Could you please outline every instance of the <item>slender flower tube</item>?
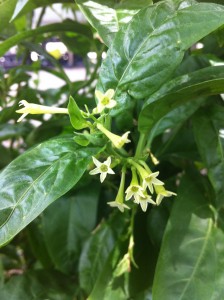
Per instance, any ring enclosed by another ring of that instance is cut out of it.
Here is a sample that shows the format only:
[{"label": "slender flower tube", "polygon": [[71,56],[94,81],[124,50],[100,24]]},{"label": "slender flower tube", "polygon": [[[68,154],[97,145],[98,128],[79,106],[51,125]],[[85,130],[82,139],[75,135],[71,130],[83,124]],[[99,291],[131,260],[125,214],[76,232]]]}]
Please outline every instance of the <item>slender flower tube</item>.
[{"label": "slender flower tube", "polygon": [[143,193],[144,190],[142,186],[140,186],[138,180],[135,167],[133,167],[131,168],[132,172],[132,180],[129,187],[125,190],[126,195],[125,199],[128,200],[134,197],[136,203],[138,203],[140,197],[144,198],[145,197]]},{"label": "slender flower tube", "polygon": [[94,157],[92,157],[93,161],[96,166],[96,168],[90,171],[89,174],[92,175],[99,174],[100,172],[100,178],[101,184],[104,181],[108,173],[109,174],[115,174],[113,170],[110,168],[111,162],[111,157],[108,157],[107,160],[102,163],[99,161]]},{"label": "slender flower tube", "polygon": [[127,143],[131,142],[128,138],[128,133],[129,135],[130,131],[127,132],[121,136],[114,134],[105,128],[102,124],[98,123],[97,124],[97,128],[107,136],[111,141],[113,145],[117,148],[121,148],[123,147],[125,143]]},{"label": "slender flower tube", "polygon": [[155,186],[155,188],[157,195],[156,201],[156,205],[160,205],[164,197],[171,197],[172,195],[176,196],[177,194],[173,192],[165,190],[166,189],[162,186]]},{"label": "slender flower tube", "polygon": [[113,99],[112,99],[114,95],[115,91],[112,89],[108,89],[105,94],[98,90],[95,91],[96,98],[98,99],[98,103],[96,108],[93,111],[93,113],[100,113],[106,108],[110,109],[116,106],[117,102]]},{"label": "slender flower tube", "polygon": [[16,121],[18,122],[22,121],[28,114],[68,114],[68,109],[66,108],[62,108],[45,106],[32,103],[28,103],[26,100],[22,100],[19,102],[19,106],[21,106],[23,105],[24,107],[16,111],[16,113],[19,113],[23,115]]},{"label": "slender flower tube", "polygon": [[124,167],[123,166],[122,171],[121,180],[117,196],[116,197],[115,201],[110,202],[106,203],[112,207],[116,207],[122,212],[124,212],[124,209],[131,209],[125,204],[124,203],[124,195],[125,179],[126,168]]}]

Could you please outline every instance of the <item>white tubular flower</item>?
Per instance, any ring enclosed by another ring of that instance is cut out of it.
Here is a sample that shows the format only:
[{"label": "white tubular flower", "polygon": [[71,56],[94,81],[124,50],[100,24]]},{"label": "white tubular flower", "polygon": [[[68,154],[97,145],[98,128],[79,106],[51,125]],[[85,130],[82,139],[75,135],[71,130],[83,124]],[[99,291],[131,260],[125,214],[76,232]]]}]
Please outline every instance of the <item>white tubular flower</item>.
[{"label": "white tubular flower", "polygon": [[145,193],[144,192],[144,197],[139,197],[138,201],[134,201],[134,203],[140,204],[141,208],[145,213],[146,211],[149,203],[150,204],[156,205],[156,202],[152,200],[151,196]]},{"label": "white tubular flower", "polygon": [[112,207],[116,207],[122,212],[124,212],[125,209],[130,209],[127,205],[122,202],[121,204],[120,202],[115,200],[116,201],[108,202],[107,203],[108,205]]},{"label": "white tubular flower", "polygon": [[28,114],[68,114],[68,109],[64,108],[52,107],[45,106],[32,103],[28,103],[26,100],[22,100],[19,102],[19,106],[21,106],[23,105],[24,107],[16,111],[16,113],[19,113],[23,115],[19,118],[17,122],[19,122],[23,120]]},{"label": "white tubular flower", "polygon": [[161,186],[165,184],[161,181],[157,179],[157,177],[159,174],[159,172],[156,172],[152,173],[150,169],[146,164],[145,162],[141,161],[140,162],[144,167],[137,163],[132,160],[130,160],[130,163],[135,166],[137,170],[143,181],[143,189],[146,190],[147,186],[152,194],[154,190],[153,186]]},{"label": "white tubular flower", "polygon": [[100,178],[101,184],[104,181],[108,173],[109,174],[115,174],[113,170],[110,167],[111,161],[111,157],[108,157],[107,160],[102,163],[99,161],[94,157],[92,157],[93,161],[96,166],[96,168],[90,171],[89,174],[92,175],[99,174],[100,172]]},{"label": "white tubular flower", "polygon": [[117,135],[112,133],[103,126],[102,124],[98,123],[97,126],[97,128],[107,136],[111,141],[114,146],[114,147],[118,148],[118,149],[123,147],[125,143],[127,143],[131,142],[128,138],[128,133],[129,135],[130,131],[127,132],[121,136]]},{"label": "white tubular flower", "polygon": [[157,177],[159,174],[159,172],[155,172],[150,174],[145,177],[144,176],[143,184],[143,188],[144,190],[148,187],[151,193],[153,193],[154,189],[153,190],[153,185],[163,185],[165,184],[161,181],[157,179]]},{"label": "white tubular flower", "polygon": [[93,111],[93,113],[100,113],[106,108],[110,109],[116,106],[117,102],[113,99],[112,99],[114,95],[115,91],[112,89],[108,89],[105,94],[98,90],[95,91],[96,98],[98,99],[98,103],[96,108]]},{"label": "white tubular flower", "polygon": [[117,196],[116,197],[115,201],[109,202],[107,204],[112,207],[116,207],[122,212],[124,212],[124,209],[131,209],[125,204],[124,203],[124,194],[125,178],[126,169],[124,166],[122,170],[121,180]]},{"label": "white tubular flower", "polygon": [[132,167],[132,180],[130,185],[126,190],[125,192],[126,194],[125,200],[130,200],[133,196],[136,202],[137,201],[138,201],[140,197],[144,198],[145,197],[143,193],[144,190],[142,186],[139,185],[137,176],[135,168]]},{"label": "white tubular flower", "polygon": [[157,195],[156,201],[156,205],[160,205],[164,197],[171,197],[172,195],[176,196],[177,194],[173,192],[165,190],[166,189],[162,186],[156,186],[155,188]]}]

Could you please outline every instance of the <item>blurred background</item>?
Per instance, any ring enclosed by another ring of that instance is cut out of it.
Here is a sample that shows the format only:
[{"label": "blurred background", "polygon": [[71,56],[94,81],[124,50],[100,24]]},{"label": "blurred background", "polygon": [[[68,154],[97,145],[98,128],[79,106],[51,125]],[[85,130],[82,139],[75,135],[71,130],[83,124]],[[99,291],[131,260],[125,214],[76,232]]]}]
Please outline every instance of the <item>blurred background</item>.
[{"label": "blurred background", "polygon": [[73,96],[80,107],[84,109],[84,103],[88,105],[90,109],[95,106],[94,94],[96,79],[102,59],[106,56],[105,47],[86,20],[76,4],[72,1],[60,1],[65,3],[50,3],[56,1],[48,1],[48,6],[40,1],[29,1],[24,7],[20,5],[18,12],[18,2],[13,0],[8,5],[6,2],[0,3],[0,18],[1,22],[0,33],[0,149],[1,158],[0,163],[1,168],[5,166],[13,159],[26,149],[40,142],[59,134],[73,133],[68,118],[48,115],[29,115],[20,123],[16,123],[19,115],[14,112],[18,109],[18,102],[23,99],[33,103],[61,107],[67,107],[69,95]]}]

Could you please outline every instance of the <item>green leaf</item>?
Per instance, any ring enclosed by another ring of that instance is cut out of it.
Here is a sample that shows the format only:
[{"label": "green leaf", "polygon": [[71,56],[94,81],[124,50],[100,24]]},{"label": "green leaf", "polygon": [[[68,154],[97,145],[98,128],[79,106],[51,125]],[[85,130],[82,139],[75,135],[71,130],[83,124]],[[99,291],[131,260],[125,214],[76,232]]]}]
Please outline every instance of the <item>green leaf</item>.
[{"label": "green leaf", "polygon": [[3,300],[9,299],[18,300],[44,299],[65,300],[71,300],[74,295],[73,284],[70,279],[64,276],[60,273],[55,271],[51,272],[44,270],[28,271],[23,275],[14,276],[1,288],[0,293],[0,298]]},{"label": "green leaf", "polygon": [[90,142],[89,141],[85,136],[84,134],[80,133],[75,133],[74,141],[79,145],[84,146],[84,147],[88,146]]},{"label": "green leaf", "polygon": [[94,183],[76,191],[74,195],[63,197],[49,207],[43,214],[43,222],[42,227],[48,251],[56,268],[66,273],[74,272],[75,268],[75,264],[80,255],[80,254],[84,240],[90,235],[96,224],[99,194],[100,188],[99,184]]},{"label": "green leaf", "polygon": [[[107,292],[111,292],[113,294],[111,290],[111,285],[114,281],[114,276],[113,272],[118,262],[122,257],[121,250],[121,245],[124,240],[124,235],[126,235],[127,230],[127,220],[124,214],[118,213],[113,214],[110,220],[105,224],[101,224],[100,228],[90,237],[86,244],[86,250],[84,247],[83,256],[81,257],[83,261],[80,260],[80,267],[82,264],[83,271],[85,272],[82,277],[82,280],[84,284],[84,288],[86,291],[91,290],[91,294],[88,296],[88,300],[107,299]],[[102,240],[102,244],[97,242]],[[98,258],[97,256],[93,253],[98,253]],[[87,261],[85,261],[85,257],[88,257]],[[125,299],[129,297],[123,297],[121,299]],[[117,294],[121,294],[119,290]],[[107,236],[106,232],[108,232],[108,236]],[[106,237],[104,238],[104,234]]]},{"label": "green leaf", "polygon": [[139,122],[138,127],[141,132],[147,132],[153,128],[160,119],[173,110],[178,108],[190,101],[194,101],[196,97],[197,98],[204,96],[215,95],[224,92],[224,69],[223,65],[218,67],[210,67],[197,71],[178,77],[172,80],[163,86],[158,92],[153,94],[145,103],[141,112],[139,116]]},{"label": "green leaf", "polygon": [[206,110],[202,110],[198,112],[193,119],[193,126],[195,138],[198,148],[200,154],[203,162],[205,166],[208,170],[208,175],[216,193],[216,202],[219,207],[222,207],[224,203],[224,187],[223,183],[224,173],[224,139],[220,136],[219,130],[223,128],[223,122],[217,122],[215,115],[210,109]]},{"label": "green leaf", "polygon": [[70,120],[73,127],[77,130],[79,130],[88,127],[87,121],[86,121],[82,115],[82,114],[78,106],[72,96],[70,96],[69,101],[68,108]]},{"label": "green leaf", "polygon": [[0,195],[1,199],[0,218],[0,245],[3,245],[13,238],[21,230],[34,219],[51,203],[60,197],[68,191],[78,182],[85,171],[91,159],[91,156],[97,153],[99,149],[89,148],[84,150],[76,145],[71,137],[62,137],[43,143],[21,155],[4,169],[0,174]]},{"label": "green leaf", "polygon": [[2,31],[9,23],[9,21],[13,13],[17,0],[4,0],[0,2],[0,16],[1,24],[0,31]]},{"label": "green leaf", "polygon": [[213,235],[215,228],[213,221],[213,213],[211,207],[210,199],[205,196],[205,192],[197,174],[195,178],[185,176],[182,181],[178,193],[178,197],[175,201],[165,233],[157,265],[153,288],[153,300],[159,300],[164,299],[168,300],[179,299],[197,299],[210,300],[215,290],[215,276],[219,263],[219,257],[217,257],[217,252]]},{"label": "green leaf", "polygon": [[142,8],[152,4],[152,0],[123,0],[125,1],[103,0],[88,1],[84,0],[76,0],[79,7],[91,25],[96,29],[106,45],[109,47],[114,38],[116,33],[118,32],[122,25],[128,23],[135,14]]},{"label": "green leaf", "polygon": [[182,60],[185,52],[190,46],[199,40],[224,24],[224,7],[220,5],[199,3],[179,10],[175,6],[172,1],[165,1],[143,9],[133,17],[128,24],[123,26],[116,36],[102,65],[97,88],[103,92],[110,88],[115,89],[115,98],[118,104],[114,110],[114,114],[125,110],[134,103],[133,99],[142,99],[147,98],[159,89],[159,87],[172,77],[175,70]]},{"label": "green leaf", "polygon": [[77,34],[79,34],[84,36],[87,38],[91,38],[92,36],[91,30],[85,25],[74,21],[69,20],[65,20],[64,22],[47,25],[31,30],[28,30],[17,34],[11,37],[4,41],[0,44],[0,56],[2,56],[12,47],[22,42],[26,39],[37,35],[42,35],[43,39],[44,37],[43,33],[52,33],[67,32],[74,32],[74,29]]},{"label": "green leaf", "polygon": [[101,273],[106,262],[109,256],[115,245],[115,237],[112,229],[109,225],[105,223],[99,228],[97,232],[90,237],[87,241],[84,247],[81,255],[79,264],[80,284],[81,288],[85,290],[88,295],[90,293],[96,281],[97,277]]},{"label": "green leaf", "polygon": [[211,300],[222,299],[224,292],[224,288],[223,284],[224,280],[224,275],[223,271],[224,267],[224,242],[223,244],[224,236],[224,232],[222,227],[222,231],[220,228],[216,228],[214,235],[214,237],[216,244],[216,249],[218,260],[217,270],[215,276],[214,280],[215,286],[213,291],[213,295],[211,299]]},{"label": "green leaf", "polygon": [[35,256],[44,268],[49,269],[53,267],[53,264],[48,252],[44,238],[42,227],[42,223],[40,218],[37,218],[27,226],[25,231],[27,235],[30,247],[34,256]]}]

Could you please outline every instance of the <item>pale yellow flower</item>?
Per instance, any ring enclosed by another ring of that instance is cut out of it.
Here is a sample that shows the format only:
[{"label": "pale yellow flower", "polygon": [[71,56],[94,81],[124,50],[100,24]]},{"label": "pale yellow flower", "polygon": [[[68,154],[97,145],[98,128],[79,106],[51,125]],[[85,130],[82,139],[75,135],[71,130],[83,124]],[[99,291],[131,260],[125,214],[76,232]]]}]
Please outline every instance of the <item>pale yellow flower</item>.
[{"label": "pale yellow flower", "polygon": [[152,197],[146,193],[144,193],[144,197],[139,197],[137,201],[135,200],[134,199],[134,203],[140,204],[141,208],[145,213],[146,211],[149,203],[150,204],[156,205],[156,202],[152,200]]},{"label": "pale yellow flower", "polygon": [[157,192],[156,204],[159,205],[160,205],[164,197],[171,197],[172,195],[176,196],[177,194],[173,192],[165,190],[166,189],[162,186],[155,186],[156,194]]},{"label": "pale yellow flower", "polygon": [[98,90],[95,91],[96,98],[98,99],[98,103],[96,108],[93,111],[93,113],[100,113],[106,108],[110,109],[116,106],[117,102],[113,99],[112,99],[114,95],[115,91],[112,89],[108,89],[105,94]]},{"label": "pale yellow flower", "polygon": [[113,145],[117,148],[121,148],[125,145],[124,144],[131,142],[128,138],[128,134],[131,132],[129,131],[125,133],[121,136],[114,134],[105,128],[102,124],[98,123],[97,126],[97,128],[107,136],[111,141]]},{"label": "pale yellow flower", "polygon": [[116,207],[122,212],[124,212],[124,209],[130,209],[126,204],[122,203],[119,203],[121,202],[114,200],[116,201],[108,202],[107,203],[108,205],[112,207]]},{"label": "pale yellow flower", "polygon": [[116,207],[122,212],[124,212],[124,209],[131,209],[125,204],[124,203],[124,195],[125,177],[126,169],[124,166],[122,169],[122,172],[120,184],[119,188],[115,201],[109,202],[107,204],[112,207]]},{"label": "pale yellow flower", "polygon": [[133,166],[132,169],[132,180],[129,187],[125,190],[126,195],[125,199],[128,200],[134,197],[135,201],[139,201],[137,200],[141,197],[144,198],[143,190],[144,192],[144,190],[142,186],[140,186],[138,180],[135,168]]},{"label": "pale yellow flower", "polygon": [[153,190],[153,185],[164,185],[164,183],[158,179],[157,178],[158,174],[159,176],[159,172],[153,172],[155,173],[151,173],[144,177],[143,184],[143,188],[144,190],[148,187],[151,193],[153,193],[154,189]]},{"label": "pale yellow flower", "polygon": [[24,107],[16,111],[16,113],[19,113],[23,115],[16,121],[18,122],[22,121],[28,114],[68,114],[68,109],[64,108],[52,107],[45,106],[32,103],[28,103],[26,100],[22,100],[19,102],[19,106],[21,106],[23,105]]},{"label": "pale yellow flower", "polygon": [[113,170],[110,168],[111,162],[111,157],[108,157],[107,160],[102,163],[99,161],[94,157],[92,157],[93,161],[96,166],[96,168],[90,171],[89,174],[92,175],[99,174],[100,172],[100,178],[101,184],[104,181],[108,173],[109,174],[115,174]]}]

